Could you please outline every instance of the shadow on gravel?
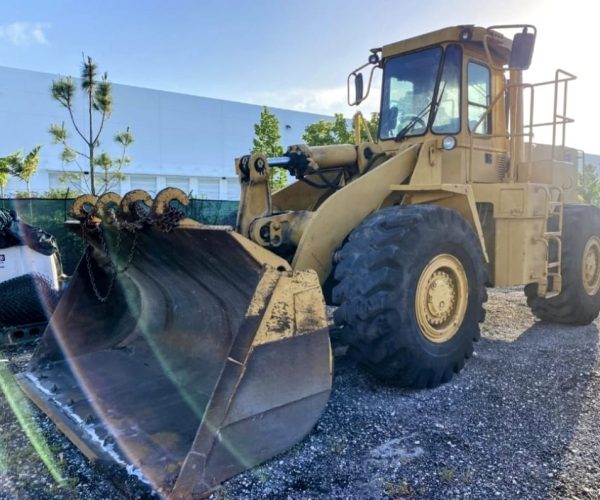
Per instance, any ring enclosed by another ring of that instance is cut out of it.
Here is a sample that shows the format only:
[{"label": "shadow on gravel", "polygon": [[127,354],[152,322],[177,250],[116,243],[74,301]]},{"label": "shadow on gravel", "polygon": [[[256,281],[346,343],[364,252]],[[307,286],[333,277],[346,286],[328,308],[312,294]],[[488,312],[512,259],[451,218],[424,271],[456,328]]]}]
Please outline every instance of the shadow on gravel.
[{"label": "shadow on gravel", "polygon": [[[476,346],[476,354],[451,382],[433,390],[416,391],[383,386],[348,357],[335,359],[334,391],[326,410],[313,432],[290,451],[229,481],[213,498],[311,499],[490,498],[600,498],[600,443],[597,432],[600,415],[600,375],[598,345],[600,335],[597,326],[569,327],[540,323],[533,324],[527,315],[517,322],[498,313],[487,323],[487,332]],[[18,455],[20,465],[13,471],[0,471],[0,497],[80,499],[84,498],[128,498],[108,483],[106,474],[95,472],[44,416],[36,416],[54,453],[63,457],[66,476],[79,483],[62,492],[49,490],[50,479],[37,462]],[[29,448],[16,423],[5,404],[0,404],[0,427],[8,440],[0,440],[9,447],[3,451],[11,455]]]},{"label": "shadow on gravel", "polygon": [[507,340],[483,338],[476,346],[476,354],[451,382],[433,390],[413,391],[382,386],[350,359],[337,357],[333,393],[327,409],[313,432],[289,452],[229,482],[223,491],[232,498],[359,498],[363,499],[406,498],[537,498],[560,497],[567,491],[559,478],[580,421],[584,399],[589,398],[589,385],[598,375],[596,369],[599,333],[596,325],[574,328],[538,323]]},{"label": "shadow on gravel", "polygon": [[[509,497],[513,494],[528,494],[537,497],[558,497],[597,498],[598,490],[594,492],[583,485],[573,487],[568,477],[573,461],[573,455],[580,453],[575,443],[578,439],[582,420],[589,409],[588,401],[597,399],[600,374],[598,363],[599,331],[596,324],[577,327],[537,322],[511,342],[484,339],[477,347],[477,355],[471,366],[475,372],[467,375],[481,381],[478,400],[485,405],[476,412],[491,420],[490,427],[498,433],[488,443],[497,450],[498,470],[503,475],[495,480],[502,497]],[[598,462],[580,463],[581,468],[595,468],[598,474]],[[600,416],[597,405],[592,419],[597,423]],[[596,457],[600,448],[600,443],[595,442]],[[513,478],[507,491],[507,478]]]}]

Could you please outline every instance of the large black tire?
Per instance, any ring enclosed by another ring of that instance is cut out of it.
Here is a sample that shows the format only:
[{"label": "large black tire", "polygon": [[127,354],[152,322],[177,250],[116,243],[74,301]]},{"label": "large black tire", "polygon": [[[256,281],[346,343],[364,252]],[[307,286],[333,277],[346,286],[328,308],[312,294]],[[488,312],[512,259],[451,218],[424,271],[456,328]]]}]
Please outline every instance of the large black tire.
[{"label": "large black tire", "polygon": [[[594,206],[578,205],[566,205],[564,209],[563,222],[561,269],[563,283],[561,291],[557,296],[546,299],[537,296],[538,284],[530,284],[524,287],[528,304],[535,315],[542,320],[555,323],[574,325],[586,325],[592,322],[598,315],[600,311],[600,278],[600,209]],[[586,291],[582,269],[584,253],[592,260],[587,263],[592,265],[591,275],[587,285],[590,293]],[[591,245],[586,252],[587,244]]]},{"label": "large black tire", "polygon": [[[465,359],[472,355],[474,342],[480,336],[479,323],[485,319],[483,304],[487,298],[485,287],[487,273],[479,239],[469,224],[456,211],[432,205],[396,206],[383,209],[366,218],[352,233],[342,249],[337,253],[335,276],[339,283],[333,290],[333,299],[339,306],[334,315],[335,323],[343,327],[344,336],[350,347],[350,352],[376,376],[392,384],[419,388],[436,386],[449,380],[464,367]],[[462,322],[452,337],[442,341],[433,341],[424,334],[417,317],[416,307],[418,283],[432,262],[448,254],[462,266],[469,287],[465,287]]]},{"label": "large black tire", "polygon": [[59,297],[58,291],[54,290],[45,278],[36,274],[26,274],[0,283],[0,327],[16,326],[47,321],[57,304]]}]

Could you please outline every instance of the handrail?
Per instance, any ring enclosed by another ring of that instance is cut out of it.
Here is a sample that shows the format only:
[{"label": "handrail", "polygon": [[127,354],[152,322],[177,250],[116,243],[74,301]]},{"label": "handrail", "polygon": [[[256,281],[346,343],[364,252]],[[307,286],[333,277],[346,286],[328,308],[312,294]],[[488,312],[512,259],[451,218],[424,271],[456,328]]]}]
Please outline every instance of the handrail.
[{"label": "handrail", "polygon": [[[576,76],[559,68],[555,73],[554,103],[554,116],[555,122],[558,115],[557,111],[558,103],[558,89],[559,83],[564,83],[563,108],[562,116],[565,120],[567,116],[566,108],[567,110],[567,100],[568,82],[576,79]],[[557,123],[553,127],[552,159],[554,160],[555,156],[555,148]],[[564,155],[564,150],[566,139],[566,123],[562,123],[562,145],[561,147]],[[561,72],[566,78],[558,79]]]},{"label": "handrail", "polygon": [[[470,149],[468,169],[468,179],[471,180],[472,162],[474,133],[484,120],[487,119],[501,97],[505,96],[508,91],[513,88],[523,87],[528,84],[508,84],[496,95],[487,108],[485,112],[471,130],[470,139]],[[495,134],[486,134],[485,137],[487,139],[503,137],[509,140],[515,137],[528,137],[530,143],[532,143],[533,133],[531,130],[529,133],[523,132],[519,134],[512,134],[507,129],[507,133]]]},{"label": "handrail", "polygon": [[[502,90],[498,92],[478,121],[471,130],[469,148],[469,155],[467,175],[469,180],[471,179],[474,149],[473,144],[475,132],[484,120],[487,119],[501,97],[505,96],[511,89],[529,89],[530,93],[528,123],[522,125],[522,132],[516,133],[507,129],[507,133],[495,134],[487,134],[483,137],[487,139],[502,137],[511,141],[511,156],[514,160],[515,155],[513,139],[517,137],[527,137],[527,152],[526,163],[528,167],[528,181],[531,174],[531,164],[533,160],[533,148],[534,128],[552,126],[552,148],[551,160],[556,162],[557,136],[557,128],[562,126],[560,147],[564,154],[566,139],[566,126],[575,121],[567,116],[567,104],[568,82],[575,80],[576,76],[562,69],[557,69],[553,80],[544,81],[532,84],[524,83],[509,84],[504,86]],[[535,88],[548,85],[554,85],[554,99],[553,116],[551,121],[534,123]],[[562,109],[559,115],[558,107],[559,84],[564,84]],[[516,175],[514,167],[511,171],[511,178]],[[515,113],[522,113],[522,109],[516,109]]]}]

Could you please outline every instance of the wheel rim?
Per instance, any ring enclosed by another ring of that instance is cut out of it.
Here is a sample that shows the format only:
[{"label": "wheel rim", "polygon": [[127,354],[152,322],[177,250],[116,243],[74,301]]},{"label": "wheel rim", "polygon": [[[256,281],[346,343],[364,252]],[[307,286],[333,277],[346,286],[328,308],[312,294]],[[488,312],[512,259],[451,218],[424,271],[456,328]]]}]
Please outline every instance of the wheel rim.
[{"label": "wheel rim", "polygon": [[582,280],[584,289],[588,295],[592,296],[596,294],[600,288],[600,238],[596,236],[592,236],[588,240],[584,249],[582,263]]},{"label": "wheel rim", "polygon": [[428,340],[435,343],[447,342],[457,333],[463,321],[467,307],[468,299],[468,282],[466,274],[462,265],[458,259],[451,255],[442,254],[433,258],[422,271],[417,286],[415,306],[417,321],[423,336]]}]

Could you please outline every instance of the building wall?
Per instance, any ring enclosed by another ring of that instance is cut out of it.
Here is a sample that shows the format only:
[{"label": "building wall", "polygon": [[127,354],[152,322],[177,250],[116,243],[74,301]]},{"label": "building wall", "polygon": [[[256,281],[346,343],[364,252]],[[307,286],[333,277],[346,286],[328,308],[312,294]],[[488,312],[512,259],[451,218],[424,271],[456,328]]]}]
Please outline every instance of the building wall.
[{"label": "building wall", "polygon": [[[123,193],[133,188],[142,188],[154,193],[167,185],[179,187],[187,192],[211,199],[238,199],[239,187],[234,168],[234,158],[250,152],[254,135],[254,124],[258,122],[262,107],[254,105],[116,84],[113,84],[114,110],[103,131],[101,148],[114,155],[119,152],[112,140],[113,135],[130,125],[135,141],[128,151],[133,163],[125,170],[126,176],[113,190]],[[39,172],[31,179],[31,191],[41,194],[52,188],[66,188],[59,180],[64,171],[60,159],[61,146],[52,144],[48,129],[51,123],[70,125],[67,111],[50,97],[50,85],[57,75],[0,67],[0,157],[23,148],[25,153],[38,144],[43,144]],[[321,119],[332,119],[328,116],[274,108],[269,108],[279,119],[283,146],[299,143],[306,126]],[[5,192],[10,195],[25,190],[25,183],[11,178]],[[87,115],[82,99],[76,102],[76,118],[79,123],[86,123]],[[73,130],[72,142],[82,147]],[[77,166],[65,166],[66,170],[78,171]],[[83,171],[90,170],[82,163]]]}]

